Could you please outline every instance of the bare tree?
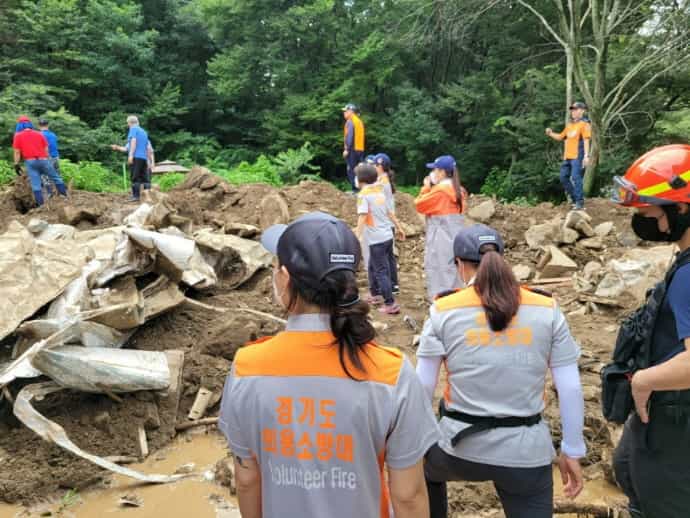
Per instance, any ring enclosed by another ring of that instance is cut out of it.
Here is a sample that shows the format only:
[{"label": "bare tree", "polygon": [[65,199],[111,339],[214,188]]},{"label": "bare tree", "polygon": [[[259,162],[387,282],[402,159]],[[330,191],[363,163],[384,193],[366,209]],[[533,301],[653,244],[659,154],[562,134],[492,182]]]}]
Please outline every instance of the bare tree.
[{"label": "bare tree", "polygon": [[[572,102],[572,78],[588,105],[592,125],[591,165],[586,169],[585,190],[590,193],[596,178],[596,169],[610,129],[617,121],[624,125],[626,116],[633,115],[634,101],[661,76],[678,67],[681,71],[690,61],[690,0],[551,0],[557,14],[556,20],[548,20],[536,0],[515,0],[535,16],[548,32],[563,48],[566,58],[566,106]],[[614,85],[608,85],[607,72],[610,44],[614,37],[633,34],[640,43],[632,50],[638,59]],[[585,34],[589,35],[590,41],[585,41]]]}]

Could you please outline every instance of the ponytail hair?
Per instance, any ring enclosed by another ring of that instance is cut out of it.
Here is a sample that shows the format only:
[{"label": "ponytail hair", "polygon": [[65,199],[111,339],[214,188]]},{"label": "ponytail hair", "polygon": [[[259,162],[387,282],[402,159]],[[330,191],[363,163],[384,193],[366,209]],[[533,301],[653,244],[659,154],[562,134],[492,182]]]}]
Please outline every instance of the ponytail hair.
[{"label": "ponytail hair", "polygon": [[520,286],[511,268],[498,251],[497,247],[492,243],[486,243],[480,248],[481,258],[475,278],[474,288],[479,297],[486,313],[489,326],[494,332],[501,332],[507,328],[519,309],[520,303]]},{"label": "ponytail hair", "polygon": [[395,177],[396,173],[395,172],[390,166],[390,165],[381,164],[381,166],[386,174],[388,175],[392,193],[395,194],[396,192],[395,181]]},{"label": "ponytail hair", "polygon": [[361,354],[366,354],[365,349],[366,345],[374,339],[376,332],[368,318],[370,309],[369,304],[359,299],[359,293],[355,273],[349,270],[335,270],[329,274],[315,287],[291,276],[289,285],[290,295],[290,301],[288,305],[288,311],[293,310],[299,298],[306,303],[317,305],[325,313],[329,313],[331,329],[336,339],[340,364],[347,376],[354,380],[361,381],[352,373],[351,368],[366,374],[366,369],[361,359]]},{"label": "ponytail hair", "polygon": [[459,171],[457,167],[455,167],[453,172],[449,175],[451,179],[454,190],[456,194],[456,202],[460,213],[464,213],[464,203],[466,195],[466,191],[462,186],[460,180],[460,175]]}]

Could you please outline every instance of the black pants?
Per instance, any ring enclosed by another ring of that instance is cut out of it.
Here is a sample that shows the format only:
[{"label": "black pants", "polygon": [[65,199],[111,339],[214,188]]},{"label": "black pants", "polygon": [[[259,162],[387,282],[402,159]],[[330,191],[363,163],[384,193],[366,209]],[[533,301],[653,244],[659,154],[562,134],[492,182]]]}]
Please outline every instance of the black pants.
[{"label": "black pants", "polygon": [[650,411],[650,424],[644,425],[635,413],[628,419],[620,442],[614,453],[613,463],[616,479],[621,488],[629,499],[630,510],[638,513],[633,515],[648,518],[677,518],[690,515],[690,408],[677,406],[653,406]]},{"label": "black pants", "polygon": [[140,190],[143,183],[145,189],[150,187],[150,181],[148,173],[147,160],[139,158],[134,158],[133,162],[130,166],[130,171],[133,197],[138,199],[140,195]]},{"label": "black pants", "polygon": [[364,157],[364,152],[360,151],[350,150],[346,158],[347,170],[347,176],[350,183],[352,187],[352,191],[355,192],[358,190],[355,184],[355,173],[354,171],[356,166],[363,161]]},{"label": "black pants", "polygon": [[392,289],[390,266],[390,256],[393,255],[393,241],[392,239],[385,242],[369,246],[370,252],[368,271],[371,286],[378,290],[378,293],[383,297],[386,304],[394,304],[394,299]]},{"label": "black pants", "polygon": [[[394,242],[393,245],[390,256],[389,261],[389,268],[391,275],[391,280],[393,287],[397,286],[399,285],[398,274],[398,269],[397,260],[395,256],[395,251],[394,246]],[[394,236],[396,231],[395,227],[393,229]]]},{"label": "black pants", "polygon": [[553,507],[553,489],[552,466],[548,465],[534,468],[520,468],[504,467],[472,462],[449,455],[435,444],[427,453],[425,459],[425,472],[431,512],[431,518],[446,518],[448,513],[446,481],[493,481],[507,518],[551,518]]}]

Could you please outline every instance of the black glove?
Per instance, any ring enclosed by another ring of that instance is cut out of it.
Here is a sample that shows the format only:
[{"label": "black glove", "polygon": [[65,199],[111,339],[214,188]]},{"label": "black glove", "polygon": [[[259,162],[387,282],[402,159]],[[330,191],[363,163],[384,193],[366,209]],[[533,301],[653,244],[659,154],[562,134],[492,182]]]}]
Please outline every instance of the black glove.
[{"label": "black glove", "polygon": [[14,164],[14,168],[16,175],[20,176],[23,172],[23,171],[20,164]]}]

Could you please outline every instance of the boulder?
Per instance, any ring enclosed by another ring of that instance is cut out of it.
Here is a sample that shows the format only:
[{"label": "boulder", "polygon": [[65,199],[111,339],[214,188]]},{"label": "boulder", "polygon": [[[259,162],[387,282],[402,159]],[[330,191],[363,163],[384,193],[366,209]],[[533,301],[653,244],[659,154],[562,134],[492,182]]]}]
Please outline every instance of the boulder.
[{"label": "boulder", "polygon": [[641,240],[631,229],[627,229],[617,235],[617,239],[618,243],[622,246],[631,248],[640,245]]},{"label": "boulder", "polygon": [[103,213],[103,209],[99,209],[94,207],[76,207],[72,205],[66,205],[60,209],[59,216],[61,222],[67,225],[75,225],[83,221],[89,221],[94,224]]},{"label": "boulder", "polygon": [[604,277],[599,283],[595,292],[596,296],[608,298],[625,298],[626,302],[637,304],[644,302],[646,291],[662,279],[674,256],[675,245],[666,245],[643,249],[636,248],[629,251],[618,260],[612,260],[606,265]]},{"label": "boulder", "polygon": [[599,262],[593,261],[589,261],[583,269],[583,273],[586,279],[591,280],[595,278],[598,274],[598,273],[602,271],[603,267]]},{"label": "boulder", "polygon": [[470,209],[468,213],[469,217],[474,220],[484,223],[488,222],[492,218],[496,211],[495,204],[493,200],[487,200]]},{"label": "boulder", "polygon": [[599,224],[593,228],[596,235],[602,238],[606,237],[614,228],[614,223],[610,221]]},{"label": "boulder", "polygon": [[568,256],[555,246],[552,245],[547,248],[547,257],[542,262],[544,265],[540,277],[543,278],[554,278],[561,277],[578,270],[577,264]]},{"label": "boulder", "polygon": [[572,244],[576,243],[580,236],[576,230],[570,228],[564,227],[560,230],[557,240],[558,244]]},{"label": "boulder", "polygon": [[275,224],[288,224],[290,219],[289,209],[287,203],[282,195],[278,193],[270,193],[261,200],[259,208],[260,214],[260,226],[262,231]]},{"label": "boulder", "polygon": [[584,239],[578,242],[578,246],[589,249],[600,250],[604,248],[604,244],[602,238],[598,236],[588,238]]},{"label": "boulder", "polygon": [[551,245],[557,238],[560,232],[561,226],[561,218],[554,218],[556,219],[544,223],[531,226],[525,233],[525,239],[530,249],[537,250],[545,246]]},{"label": "boulder", "polygon": [[532,270],[530,266],[523,264],[518,264],[513,267],[513,271],[518,281],[522,282],[528,280],[532,274]]},{"label": "boulder", "polygon": [[595,236],[594,229],[590,226],[591,218],[585,211],[573,210],[575,211],[570,211],[566,217],[565,224],[565,228],[570,228],[577,231],[582,235],[586,237],[591,237]]}]

